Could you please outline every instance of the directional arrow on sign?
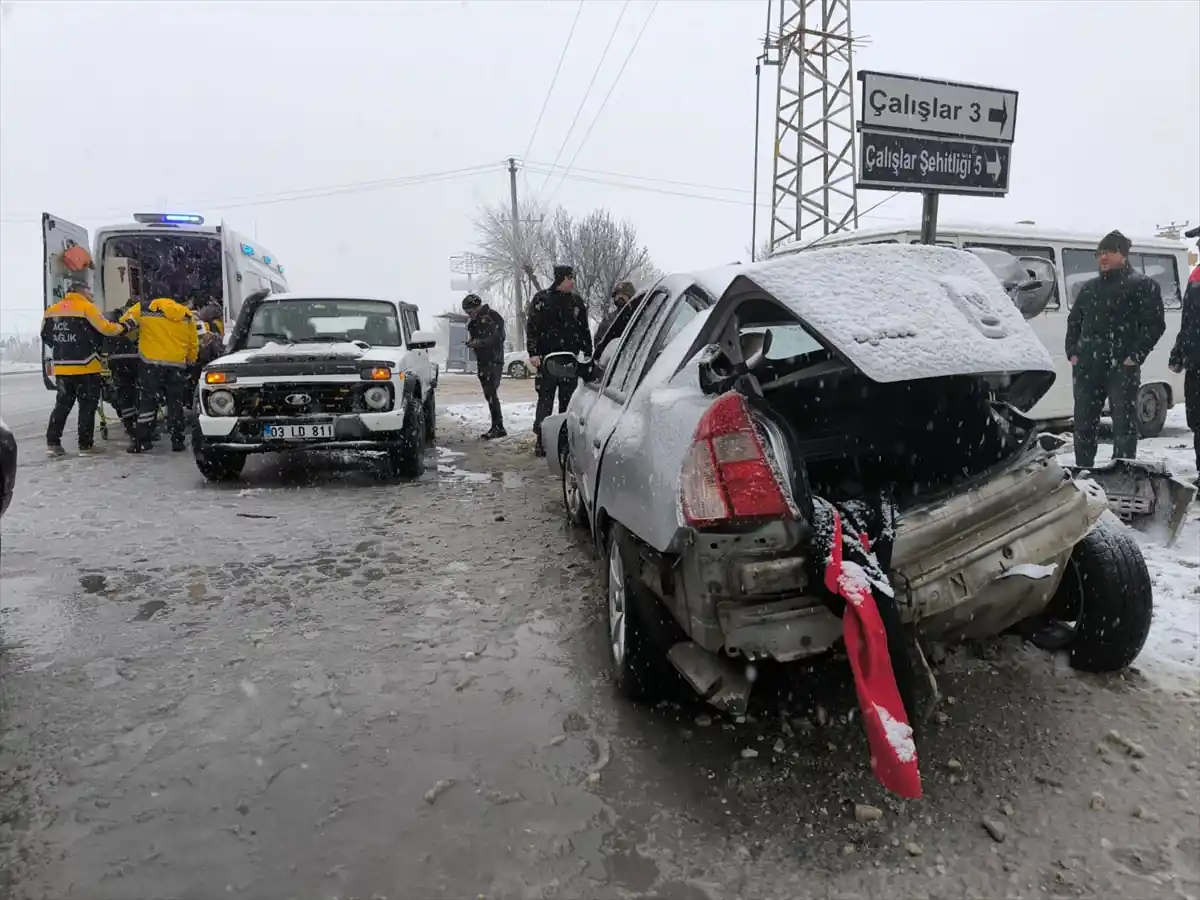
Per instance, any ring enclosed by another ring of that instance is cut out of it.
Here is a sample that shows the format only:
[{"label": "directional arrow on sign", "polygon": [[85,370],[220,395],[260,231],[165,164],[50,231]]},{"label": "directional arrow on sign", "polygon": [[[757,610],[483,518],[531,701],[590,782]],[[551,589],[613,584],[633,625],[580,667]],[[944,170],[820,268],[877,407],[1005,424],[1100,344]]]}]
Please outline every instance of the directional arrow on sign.
[{"label": "directional arrow on sign", "polygon": [[1008,119],[1007,100],[1005,99],[1000,108],[990,107],[988,114],[988,121],[991,123],[997,123],[1000,127],[999,129],[1002,134]]},{"label": "directional arrow on sign", "polygon": [[994,182],[998,183],[1002,173],[1001,168],[1001,162],[998,150],[992,159],[985,156],[985,165],[987,174],[991,176]]}]

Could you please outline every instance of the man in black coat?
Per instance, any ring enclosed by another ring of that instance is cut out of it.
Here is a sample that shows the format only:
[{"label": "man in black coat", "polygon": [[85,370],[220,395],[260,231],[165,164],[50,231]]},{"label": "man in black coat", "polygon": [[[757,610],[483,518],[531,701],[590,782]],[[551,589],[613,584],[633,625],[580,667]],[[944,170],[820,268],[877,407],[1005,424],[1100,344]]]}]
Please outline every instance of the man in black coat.
[{"label": "man in black coat", "polygon": [[485,440],[508,436],[504,426],[498,392],[503,370],[505,339],[505,323],[503,317],[484,303],[478,295],[469,294],[462,300],[462,307],[468,318],[468,335],[467,346],[474,350],[477,363],[477,374],[490,412],[491,428],[480,437]]},{"label": "man in black coat", "polygon": [[563,383],[540,371],[542,358],[551,353],[565,351],[590,356],[593,348],[586,307],[581,297],[574,293],[574,272],[571,266],[559,265],[554,267],[554,281],[550,288],[538,292],[531,301],[526,330],[526,343],[531,365],[539,372],[535,377],[537,400],[534,428],[536,439],[535,455],[545,456],[541,432],[541,423],[553,411],[555,391],[558,391],[558,412],[564,412],[576,386],[576,382]]},{"label": "man in black coat", "polygon": [[1137,399],[1140,386],[1140,368],[1165,331],[1165,316],[1160,286],[1152,279],[1132,269],[1127,261],[1132,242],[1117,230],[1103,237],[1097,248],[1099,275],[1083,285],[1068,315],[1065,351],[1073,367],[1075,449],[1076,463],[1084,468],[1094,466],[1098,442],[1098,424],[1105,400],[1109,401],[1114,433],[1113,458],[1136,459],[1139,424]]},{"label": "man in black coat", "polygon": [[[1187,426],[1193,433],[1197,469],[1200,470],[1200,265],[1191,272],[1183,297],[1180,330],[1173,347],[1169,361],[1170,368],[1176,372],[1185,371],[1184,394]],[[1200,226],[1185,233],[1187,238],[1200,238]],[[1195,482],[1200,488],[1200,474]],[[1196,243],[1200,249],[1200,240]]]}]

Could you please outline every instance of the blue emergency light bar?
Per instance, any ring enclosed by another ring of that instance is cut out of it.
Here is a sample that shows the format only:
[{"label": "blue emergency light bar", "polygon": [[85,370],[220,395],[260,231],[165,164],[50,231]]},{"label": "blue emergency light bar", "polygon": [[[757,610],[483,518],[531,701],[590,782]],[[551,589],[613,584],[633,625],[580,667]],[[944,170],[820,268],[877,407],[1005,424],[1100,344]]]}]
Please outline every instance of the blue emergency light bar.
[{"label": "blue emergency light bar", "polygon": [[134,214],[134,221],[143,224],[180,224],[201,225],[205,222],[202,216],[190,214],[144,213]]}]

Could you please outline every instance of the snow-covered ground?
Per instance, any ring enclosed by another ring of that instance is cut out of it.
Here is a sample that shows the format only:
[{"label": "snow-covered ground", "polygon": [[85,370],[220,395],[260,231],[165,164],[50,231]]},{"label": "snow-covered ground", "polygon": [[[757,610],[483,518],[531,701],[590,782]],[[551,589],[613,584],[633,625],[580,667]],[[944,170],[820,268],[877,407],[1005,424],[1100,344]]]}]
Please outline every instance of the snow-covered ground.
[{"label": "snow-covered ground", "polygon": [[0,375],[8,374],[29,373],[41,372],[41,364],[36,362],[18,362],[0,361]]},{"label": "snow-covered ground", "polygon": [[[444,408],[444,413],[463,425],[469,433],[476,431],[482,434],[489,429],[491,423],[487,404],[455,404]],[[535,414],[535,403],[506,403],[502,405],[505,428],[510,436],[531,432]]]},{"label": "snow-covered ground", "polygon": [[[1194,506],[1176,544],[1169,548],[1143,534],[1138,534],[1155,587],[1155,613],[1149,639],[1137,663],[1138,667],[1155,682],[1169,689],[1179,688],[1200,689],[1200,516]],[[1197,475],[1192,446],[1192,435],[1186,428],[1184,408],[1178,405],[1169,415],[1162,435],[1139,442],[1139,458],[1164,462],[1173,473],[1189,481]],[[484,432],[490,424],[486,404],[462,404],[446,407],[445,413],[461,423],[470,431]],[[534,403],[511,403],[504,405],[505,425],[511,436],[526,433],[531,429],[534,415]],[[1101,463],[1111,458],[1111,443],[1101,445],[1096,462]],[[1064,462],[1073,462],[1073,456],[1067,452],[1063,457]],[[450,460],[438,460],[451,471]]]}]

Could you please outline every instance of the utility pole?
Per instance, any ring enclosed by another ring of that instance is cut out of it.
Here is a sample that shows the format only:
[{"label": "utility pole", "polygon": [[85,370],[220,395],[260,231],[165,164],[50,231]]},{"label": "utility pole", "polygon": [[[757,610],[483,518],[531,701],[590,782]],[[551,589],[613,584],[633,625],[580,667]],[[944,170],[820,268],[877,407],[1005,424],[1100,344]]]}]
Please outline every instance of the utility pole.
[{"label": "utility pole", "polygon": [[1158,237],[1176,241],[1181,240],[1181,232],[1190,224],[1188,220],[1183,223],[1177,223],[1173,221],[1167,225],[1156,225],[1156,236]]},{"label": "utility pole", "polygon": [[524,302],[522,280],[524,276],[520,254],[522,246],[517,191],[517,165],[514,156],[507,159],[509,164],[513,251],[515,314],[516,332],[514,346],[520,350],[525,350],[525,336],[526,314]]}]

